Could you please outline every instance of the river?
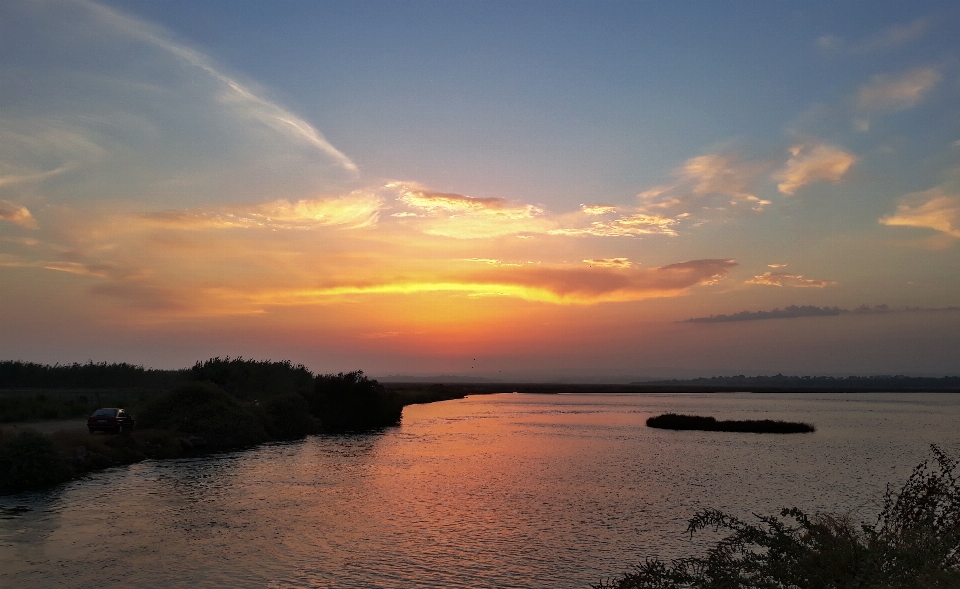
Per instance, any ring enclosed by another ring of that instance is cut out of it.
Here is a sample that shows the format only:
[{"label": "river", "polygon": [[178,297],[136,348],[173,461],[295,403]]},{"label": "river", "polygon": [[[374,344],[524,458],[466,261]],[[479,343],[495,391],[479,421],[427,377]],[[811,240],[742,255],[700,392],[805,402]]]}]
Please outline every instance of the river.
[{"label": "river", "polygon": [[[583,588],[625,570],[648,555],[666,558],[702,551],[712,536],[685,536],[686,521],[700,508],[714,507],[745,517],[793,505],[812,511],[852,512],[858,519],[873,520],[887,482],[899,486],[936,443],[954,456],[960,455],[960,396],[945,394],[822,394],[534,395],[504,394],[406,407],[402,426],[364,435],[313,436],[299,442],[268,444],[246,451],[189,459],[145,462],[100,472],[47,491],[0,498],[0,587],[96,587],[121,584],[139,588],[205,587],[320,588]],[[694,413],[725,419],[783,419],[815,423],[814,434],[773,435],[665,431],[643,427],[646,417],[665,412]]]}]

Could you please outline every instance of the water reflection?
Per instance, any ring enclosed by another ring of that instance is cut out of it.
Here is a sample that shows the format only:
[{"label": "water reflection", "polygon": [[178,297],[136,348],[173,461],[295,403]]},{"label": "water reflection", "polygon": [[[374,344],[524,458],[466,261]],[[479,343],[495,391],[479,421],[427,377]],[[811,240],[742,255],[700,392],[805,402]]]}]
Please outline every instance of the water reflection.
[{"label": "water reflection", "polygon": [[[113,579],[142,587],[475,587],[584,587],[646,555],[670,557],[697,549],[683,533],[687,518],[700,507],[718,507],[744,516],[793,504],[808,509],[859,509],[868,516],[887,481],[902,481],[933,441],[957,453],[960,437],[954,425],[960,411],[957,397],[944,395],[669,395],[663,396],[503,395],[407,407],[402,426],[367,435],[316,436],[300,442],[265,445],[249,451],[194,459],[142,463],[101,473],[46,493],[0,498],[1,506],[25,505],[32,510],[0,518],[0,587],[98,587]],[[819,432],[808,436],[769,436],[652,430],[642,426],[647,416],[667,411],[708,413],[718,418],[779,419],[814,422]]]}]

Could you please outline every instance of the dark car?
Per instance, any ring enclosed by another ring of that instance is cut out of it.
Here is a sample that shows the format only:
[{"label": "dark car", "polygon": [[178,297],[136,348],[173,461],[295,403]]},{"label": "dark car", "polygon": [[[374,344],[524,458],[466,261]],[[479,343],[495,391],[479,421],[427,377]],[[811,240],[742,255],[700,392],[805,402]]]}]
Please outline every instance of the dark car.
[{"label": "dark car", "polygon": [[117,408],[102,408],[95,411],[92,416],[88,418],[88,429],[91,434],[97,431],[118,433],[131,432],[135,426],[135,420],[125,410]]}]

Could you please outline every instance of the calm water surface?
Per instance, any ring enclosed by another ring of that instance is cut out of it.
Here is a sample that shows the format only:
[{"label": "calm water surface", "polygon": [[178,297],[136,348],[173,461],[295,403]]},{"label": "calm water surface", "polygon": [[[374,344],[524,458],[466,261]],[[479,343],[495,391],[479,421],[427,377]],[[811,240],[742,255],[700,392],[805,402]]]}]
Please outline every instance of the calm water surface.
[{"label": "calm water surface", "polygon": [[[686,521],[699,508],[716,507],[744,516],[796,505],[809,510],[854,511],[872,520],[887,481],[900,485],[934,442],[955,455],[960,454],[960,395],[777,395],[721,394],[715,395],[494,395],[405,408],[402,426],[376,434],[321,437],[199,459],[152,461],[106,471],[47,492],[0,498],[0,507],[27,506],[31,511],[0,517],[0,587],[98,587],[119,582],[137,588],[185,587],[346,588],[360,587],[581,588],[621,571],[645,556],[670,557],[700,551],[709,539],[684,536]],[[668,411],[707,414],[722,418],[771,418],[815,422],[817,433],[788,436],[652,430],[642,425],[648,416]]]}]

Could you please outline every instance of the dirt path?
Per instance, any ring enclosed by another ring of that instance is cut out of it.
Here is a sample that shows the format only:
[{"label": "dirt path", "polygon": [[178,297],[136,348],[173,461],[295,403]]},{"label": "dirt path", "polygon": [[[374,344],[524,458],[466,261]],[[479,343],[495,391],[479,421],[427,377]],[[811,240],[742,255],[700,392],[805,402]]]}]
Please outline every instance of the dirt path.
[{"label": "dirt path", "polygon": [[5,435],[14,435],[25,429],[33,429],[45,434],[50,434],[60,430],[64,430],[74,432],[86,432],[86,418],[79,419],[59,420],[30,422],[10,423],[0,424],[0,430]]}]

